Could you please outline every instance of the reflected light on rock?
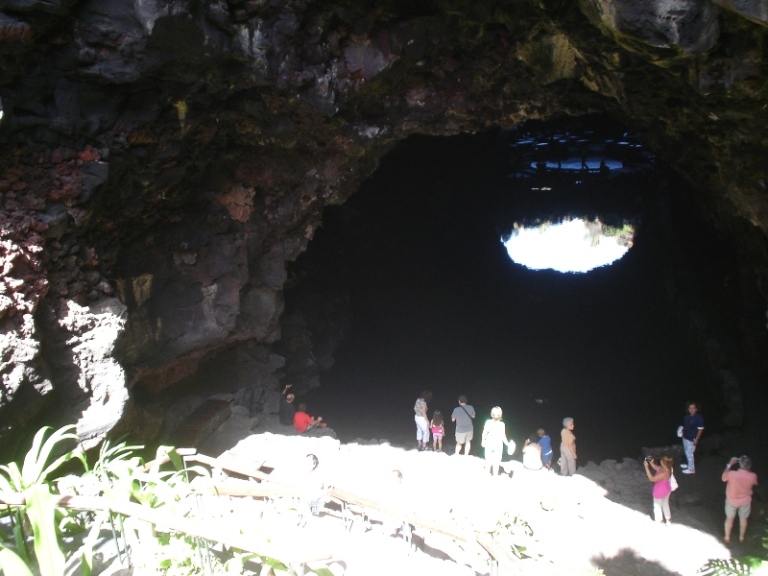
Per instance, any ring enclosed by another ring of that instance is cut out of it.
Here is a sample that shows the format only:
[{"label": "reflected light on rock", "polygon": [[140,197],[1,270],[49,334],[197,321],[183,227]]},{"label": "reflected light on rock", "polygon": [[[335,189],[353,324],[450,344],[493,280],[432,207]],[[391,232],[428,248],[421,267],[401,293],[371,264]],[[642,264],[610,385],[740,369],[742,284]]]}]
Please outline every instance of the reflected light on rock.
[{"label": "reflected light on rock", "polygon": [[584,273],[599,267],[609,265],[624,256],[632,245],[634,230],[632,226],[626,225],[620,229],[604,225],[599,220],[591,221],[576,218],[571,220],[555,223],[549,222],[530,227],[515,226],[513,233],[507,238],[502,240],[510,257],[514,262],[534,270],[552,269],[561,272]]}]

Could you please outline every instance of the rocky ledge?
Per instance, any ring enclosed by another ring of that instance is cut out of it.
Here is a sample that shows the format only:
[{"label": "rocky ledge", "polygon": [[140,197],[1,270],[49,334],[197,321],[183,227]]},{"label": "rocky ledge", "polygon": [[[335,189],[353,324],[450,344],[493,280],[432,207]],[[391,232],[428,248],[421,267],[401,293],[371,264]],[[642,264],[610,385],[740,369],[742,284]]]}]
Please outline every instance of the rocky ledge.
[{"label": "rocky ledge", "polygon": [[[391,470],[402,472],[397,501],[414,513],[476,531],[492,531],[516,518],[525,520],[533,532],[519,529],[516,541],[526,547],[521,568],[534,575],[587,574],[599,567],[607,574],[657,576],[668,573],[694,576],[707,559],[760,552],[766,501],[757,495],[747,544],[727,547],[721,542],[723,493],[721,459],[711,457],[703,459],[695,476],[678,475],[680,486],[671,499],[673,525],[661,525],[653,521],[651,487],[639,458],[586,464],[572,477],[562,477],[553,472],[528,472],[514,459],[504,464],[506,475],[490,477],[482,459],[395,447],[385,440],[361,440],[346,444],[331,439],[279,434],[283,429],[272,415],[257,422],[240,412],[218,429],[200,451],[224,450],[223,455],[245,463],[264,465],[276,472],[294,469],[307,453],[316,454],[321,462],[318,471],[325,483],[378,500],[391,497]],[[491,573],[485,556],[446,537],[417,527],[412,550],[395,530],[397,524],[372,512],[366,519],[359,508],[346,522],[331,506],[318,517],[309,517],[300,538],[323,543],[335,556],[328,564],[335,574],[351,576],[391,573],[413,573],[423,569],[464,576]]]}]

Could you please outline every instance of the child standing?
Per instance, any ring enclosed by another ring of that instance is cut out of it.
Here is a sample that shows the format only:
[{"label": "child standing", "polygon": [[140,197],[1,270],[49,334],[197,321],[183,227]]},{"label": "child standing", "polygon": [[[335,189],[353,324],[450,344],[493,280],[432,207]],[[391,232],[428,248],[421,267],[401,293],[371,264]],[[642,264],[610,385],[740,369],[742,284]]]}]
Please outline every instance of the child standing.
[{"label": "child standing", "polygon": [[543,465],[548,469],[551,469],[553,452],[551,444],[551,440],[543,428],[539,428],[537,432],[539,438],[538,442],[541,447],[541,457]]},{"label": "child standing", "polygon": [[445,431],[443,416],[439,410],[435,410],[430,426],[433,438],[433,451],[442,451],[442,441]]}]

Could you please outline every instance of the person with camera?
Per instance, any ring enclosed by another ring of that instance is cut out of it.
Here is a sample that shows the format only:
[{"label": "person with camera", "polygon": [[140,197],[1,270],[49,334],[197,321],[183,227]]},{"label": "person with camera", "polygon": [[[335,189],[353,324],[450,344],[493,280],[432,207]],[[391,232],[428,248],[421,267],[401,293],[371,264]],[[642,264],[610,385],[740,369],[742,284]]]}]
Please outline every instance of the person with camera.
[{"label": "person with camera", "polygon": [[748,520],[751,512],[751,506],[753,487],[757,485],[757,475],[751,471],[751,459],[745,455],[738,458],[732,456],[722,475],[722,481],[726,483],[726,491],[725,510],[726,518],[724,526],[724,541],[729,544],[734,521],[737,513],[739,517],[740,533],[739,542],[744,543]]},{"label": "person with camera", "polygon": [[674,463],[672,458],[667,456],[662,457],[658,466],[650,455],[645,457],[644,464],[645,470],[648,478],[653,484],[653,502],[654,518],[656,522],[662,523],[666,517],[666,525],[671,524],[671,514],[669,504],[669,498],[672,491],[670,480]]},{"label": "person with camera", "polygon": [[292,385],[293,384],[286,384],[281,393],[279,408],[279,422],[284,425],[289,426],[293,425],[296,412],[296,408],[293,404],[295,398],[295,394],[288,392]]}]

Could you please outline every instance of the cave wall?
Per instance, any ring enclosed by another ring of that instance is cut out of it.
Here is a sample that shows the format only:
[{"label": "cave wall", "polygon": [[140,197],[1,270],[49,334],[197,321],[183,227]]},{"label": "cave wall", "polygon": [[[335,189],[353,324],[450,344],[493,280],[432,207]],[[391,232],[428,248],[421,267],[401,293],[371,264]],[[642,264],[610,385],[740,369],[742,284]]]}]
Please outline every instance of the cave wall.
[{"label": "cave wall", "polygon": [[2,441],[7,443],[27,423],[73,421],[88,446],[111,432],[132,431],[148,441],[211,393],[231,393],[254,411],[274,405],[277,382],[293,379],[306,388],[317,384],[317,373],[332,362],[333,347],[344,331],[343,300],[328,308],[327,318],[339,313],[336,327],[296,310],[284,317],[283,289],[292,282],[284,267],[304,250],[320,223],[323,207],[342,203],[375,168],[380,157],[409,134],[449,135],[567,114],[608,113],[624,122],[701,194],[693,202],[741,245],[744,275],[764,298],[768,281],[765,47],[768,1],[519,0],[501,4],[488,0],[399,0],[340,2],[300,0],[10,0],[0,2],[0,97],[4,114],[0,123],[0,265],[0,354]]}]

